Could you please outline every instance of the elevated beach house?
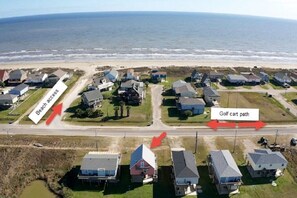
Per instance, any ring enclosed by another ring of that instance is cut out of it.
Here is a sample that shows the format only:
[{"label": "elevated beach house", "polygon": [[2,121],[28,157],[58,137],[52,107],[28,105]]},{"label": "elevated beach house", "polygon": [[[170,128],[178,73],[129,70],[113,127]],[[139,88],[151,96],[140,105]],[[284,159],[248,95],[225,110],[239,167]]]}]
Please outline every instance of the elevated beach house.
[{"label": "elevated beach house", "polygon": [[10,94],[20,96],[24,95],[29,89],[29,86],[26,84],[21,84],[19,85],[18,85],[9,91]]},{"label": "elevated beach house", "polygon": [[87,106],[88,107],[92,108],[96,108],[100,106],[101,106],[102,100],[103,102],[103,97],[102,93],[98,90],[93,90],[85,92],[82,95],[82,100],[83,104]]},{"label": "elevated beach house", "polygon": [[20,84],[24,82],[27,78],[27,72],[24,71],[24,70],[16,69],[18,70],[14,70],[9,73],[9,76],[8,83],[13,84]]},{"label": "elevated beach house", "polygon": [[172,85],[172,90],[175,92],[176,89],[183,86],[187,84],[185,81],[181,80],[179,80],[175,81]]},{"label": "elevated beach house", "polygon": [[200,82],[202,78],[203,74],[203,73],[200,72],[195,69],[194,68],[193,73],[192,71],[190,78],[191,76],[191,82]]},{"label": "elevated beach house", "polygon": [[0,94],[0,107],[9,107],[11,106],[18,101],[18,97],[17,95],[13,95],[8,93],[6,94]]},{"label": "elevated beach house", "polygon": [[210,86],[211,81],[208,74],[206,73],[204,73],[200,82],[201,87]]},{"label": "elevated beach house", "polygon": [[82,161],[80,171],[78,175],[78,179],[82,180],[93,181],[106,181],[117,182],[118,180],[118,176],[120,171],[120,167],[119,166],[121,158],[120,154],[116,153],[91,152],[89,152],[89,153],[85,155]]},{"label": "elevated beach house", "polygon": [[219,194],[224,194],[235,193],[239,192],[239,186],[240,186],[242,182],[241,181],[242,175],[231,154],[228,150],[217,150],[215,151],[211,151],[209,156],[208,157],[208,162],[209,172],[210,176],[213,181],[214,185],[215,184]]},{"label": "elevated beach house", "polygon": [[134,69],[131,68],[127,70],[123,77],[124,82],[125,81],[130,80],[134,80],[139,81],[139,76],[135,73]]},{"label": "elevated beach house", "polygon": [[246,83],[256,85],[256,84],[260,84],[261,80],[261,78],[253,73],[249,72],[243,72],[240,74],[246,78]]},{"label": "elevated beach house", "polygon": [[105,70],[104,72],[104,76],[108,78],[111,82],[115,82],[118,78],[119,74],[117,70],[113,69],[109,69],[111,70]]},{"label": "elevated beach house", "polygon": [[210,71],[209,74],[209,78],[211,81],[212,82],[216,82],[220,81],[224,78],[224,74],[220,72],[214,71]]},{"label": "elevated beach house", "polygon": [[187,83],[179,87],[175,88],[175,93],[177,97],[188,97],[193,98],[197,96],[197,93],[195,89],[194,89],[190,83]]},{"label": "elevated beach house", "polygon": [[44,83],[48,76],[48,74],[40,72],[37,72],[29,74],[27,79],[25,83],[30,84],[40,84]]},{"label": "elevated beach house", "polygon": [[196,193],[196,187],[199,182],[200,177],[197,169],[196,162],[194,155],[189,151],[181,150],[177,150],[173,149],[171,153],[172,163],[173,167],[172,167],[174,178],[174,184],[175,192],[176,196],[182,196],[187,195],[192,193]]},{"label": "elevated beach house", "polygon": [[289,84],[293,81],[292,80],[289,76],[288,73],[284,72],[279,72],[275,74],[274,75],[273,77],[274,79],[278,84],[284,86],[282,85]]},{"label": "elevated beach house", "polygon": [[228,74],[226,77],[226,79],[229,83],[238,85],[242,85],[246,83],[247,81],[247,80],[243,75],[233,74]]},{"label": "elevated beach house", "polygon": [[69,73],[60,69],[59,69],[54,72],[48,75],[47,82],[49,84],[52,86],[58,82],[59,80],[64,81],[70,77]]},{"label": "elevated beach house", "polygon": [[247,168],[249,172],[252,177],[275,177],[276,175],[280,175],[287,166],[288,162],[284,156],[279,152],[274,152],[269,149],[255,149],[254,152],[248,153],[247,156]]},{"label": "elevated beach house", "polygon": [[119,89],[118,88],[118,93],[123,101],[127,104],[134,105],[140,105],[145,96],[144,85],[144,83],[133,80],[129,80],[125,82],[122,82]]},{"label": "elevated beach house", "polygon": [[270,81],[270,78],[268,74],[262,71],[260,72],[259,73],[259,77],[260,77],[262,82],[267,83]]},{"label": "elevated beach house", "polygon": [[154,153],[147,147],[143,144],[142,144],[131,154],[130,167],[130,173],[132,182],[136,182],[145,183],[158,180],[157,179],[157,166],[156,157]]},{"label": "elevated beach house", "polygon": [[5,70],[0,70],[0,82],[2,83],[6,82],[9,78],[9,73]]},{"label": "elevated beach house", "polygon": [[151,75],[151,80],[154,82],[159,82],[157,81],[164,82],[167,80],[167,74],[166,72],[156,71],[157,72],[152,72]]},{"label": "elevated beach house", "polygon": [[101,91],[105,90],[110,91],[111,91],[114,84],[114,83],[109,80],[109,77],[108,79],[105,75],[104,77],[98,77],[94,79],[93,78],[92,89],[97,89]]},{"label": "elevated beach house", "polygon": [[204,112],[205,106],[205,102],[200,98],[193,98],[183,97],[179,97],[176,103],[177,109],[182,113],[183,113],[188,110],[190,110],[191,111],[193,115],[197,115],[205,113]]},{"label": "elevated beach house", "polygon": [[220,95],[216,90],[211,87],[210,87],[206,86],[208,87],[203,87],[203,96],[204,100],[208,106],[213,106],[219,102],[220,100]]}]

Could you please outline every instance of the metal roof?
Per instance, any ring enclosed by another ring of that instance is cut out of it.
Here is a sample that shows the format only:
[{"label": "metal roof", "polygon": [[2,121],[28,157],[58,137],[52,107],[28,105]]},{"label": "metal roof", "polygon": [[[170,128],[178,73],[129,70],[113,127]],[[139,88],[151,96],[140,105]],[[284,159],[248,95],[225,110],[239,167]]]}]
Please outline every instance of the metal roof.
[{"label": "metal roof", "polygon": [[199,175],[196,164],[194,155],[189,151],[172,151],[172,155],[173,165],[174,169],[175,177],[181,178],[198,177],[199,177]]},{"label": "metal roof", "polygon": [[142,160],[146,161],[149,165],[155,169],[156,169],[156,158],[154,153],[147,147],[143,144],[142,144],[131,154],[130,169],[139,161]]},{"label": "metal roof", "polygon": [[16,95],[10,94],[6,93],[8,94],[0,94],[0,100],[12,100],[18,96]]}]

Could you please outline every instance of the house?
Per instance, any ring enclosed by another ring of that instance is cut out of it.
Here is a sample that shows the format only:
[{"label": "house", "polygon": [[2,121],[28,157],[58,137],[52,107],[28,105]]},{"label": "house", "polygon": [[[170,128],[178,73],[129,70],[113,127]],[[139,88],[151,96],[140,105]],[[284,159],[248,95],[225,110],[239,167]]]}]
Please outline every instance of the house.
[{"label": "house", "polygon": [[24,82],[27,78],[27,73],[25,71],[18,69],[16,70],[14,70],[9,73],[9,76],[8,83],[13,84],[19,84]]},{"label": "house", "polygon": [[269,149],[255,149],[253,153],[248,153],[247,156],[247,168],[249,172],[252,177],[275,177],[278,172],[283,172],[283,170],[287,167],[288,163],[288,162],[284,156],[279,152],[274,152]]},{"label": "house", "polygon": [[202,87],[209,86],[210,86],[210,82],[211,82],[209,77],[208,74],[204,73],[203,75],[200,83]]},{"label": "house", "polygon": [[118,78],[119,75],[117,70],[113,69],[109,69],[111,70],[105,70],[104,72],[104,76],[108,78],[111,82],[115,82]]},{"label": "house", "polygon": [[27,79],[25,83],[30,84],[42,84],[47,79],[48,75],[46,73],[38,72],[34,72],[36,73],[29,74]]},{"label": "house", "polygon": [[202,78],[203,74],[199,72],[195,69],[195,71],[194,69],[191,75],[191,82],[200,82]]},{"label": "house", "polygon": [[196,162],[194,155],[190,151],[180,150],[172,150],[171,155],[173,167],[174,181],[175,192],[176,196],[183,196],[191,193],[196,192],[197,189],[196,186],[199,182],[200,177],[197,169]]},{"label": "house", "polygon": [[293,85],[297,85],[297,70],[295,70],[291,72],[290,75],[289,75],[292,80],[291,84]]},{"label": "house", "polygon": [[7,94],[0,94],[0,106],[11,106],[18,101],[18,99],[17,95]]},{"label": "house", "polygon": [[216,90],[211,87],[203,87],[203,96],[204,100],[208,106],[213,106],[215,102],[216,103],[220,101],[220,95]]},{"label": "house", "polygon": [[188,97],[193,98],[197,96],[197,94],[196,90],[192,87],[190,83],[185,83],[187,84],[182,85],[184,86],[178,87],[175,89],[175,93],[177,97]]},{"label": "house", "polygon": [[162,72],[156,71],[158,72],[152,72],[151,75],[151,80],[155,82],[156,81],[157,83],[160,78],[160,82],[165,82],[167,78],[167,74],[166,72]]},{"label": "house", "polygon": [[2,83],[6,82],[9,78],[9,73],[5,70],[0,70],[0,82]]},{"label": "house", "polygon": [[130,167],[130,173],[132,180],[132,182],[142,182],[140,183],[154,181],[157,179],[157,166],[156,157],[154,153],[147,147],[143,144],[142,144],[131,154]]},{"label": "house", "polygon": [[9,93],[13,95],[21,96],[25,94],[29,89],[29,86],[25,84],[21,84],[17,86],[10,90]]},{"label": "house", "polygon": [[241,75],[245,77],[247,79],[246,82],[246,83],[253,84],[260,84],[261,80],[262,79],[253,73],[248,72],[246,73],[247,72],[242,72]]},{"label": "house", "polygon": [[216,71],[210,71],[208,76],[211,82],[217,82],[223,79],[224,78],[224,74]]},{"label": "house", "polygon": [[172,89],[174,92],[176,88],[183,86],[188,83],[186,83],[186,82],[182,80],[177,80],[179,81],[175,81],[172,85]]},{"label": "house", "polygon": [[118,177],[120,170],[119,166],[121,158],[120,154],[116,153],[91,152],[89,152],[89,153],[85,155],[82,161],[80,170],[78,175],[78,179],[82,180],[95,181],[109,181],[114,182],[118,181]]},{"label": "house", "polygon": [[204,99],[196,98],[191,98],[183,97],[179,97],[176,104],[178,110],[182,112],[188,110],[192,111],[192,114],[195,115],[203,114],[204,113],[205,103],[203,100]]},{"label": "house", "polygon": [[270,78],[268,74],[264,72],[259,72],[259,77],[260,77],[262,82],[267,83],[269,82]]},{"label": "house", "polygon": [[134,80],[128,80],[130,81],[122,82],[121,84],[119,90],[118,88],[118,93],[121,97],[123,101],[124,101],[128,104],[135,105],[137,105],[141,104],[145,94],[144,89],[144,83],[142,82],[138,82]]},{"label": "house", "polygon": [[131,80],[137,80],[138,81],[139,80],[139,76],[136,75],[134,71],[134,69],[130,68],[130,70],[129,68],[125,74],[124,75],[123,81],[124,79],[124,81]]},{"label": "house", "polygon": [[231,154],[228,150],[217,150],[215,151],[211,151],[209,156],[208,157],[208,164],[210,177],[213,181],[214,185],[215,184],[219,194],[227,194],[232,193],[239,192],[239,186],[241,185],[241,181],[242,175]]},{"label": "house", "polygon": [[288,74],[283,72],[279,72],[275,74],[274,75],[274,79],[278,84],[282,85],[286,84],[290,84],[292,81],[292,80],[288,75]]},{"label": "house", "polygon": [[242,75],[234,74],[228,74],[226,77],[227,81],[232,84],[242,85],[246,83],[247,79]]},{"label": "house", "polygon": [[70,77],[69,73],[64,71],[60,69],[59,69],[54,72],[48,75],[48,77],[46,81],[47,83],[48,84],[52,86],[56,84],[59,80],[64,81]]},{"label": "house", "polygon": [[103,101],[103,97],[101,92],[99,91],[101,90],[93,90],[85,92],[82,95],[82,100],[83,104],[87,106],[93,108],[97,108],[95,107],[101,106],[101,102]]},{"label": "house", "polygon": [[106,90],[111,91],[114,84],[114,83],[109,80],[109,78],[108,78],[104,76],[105,77],[99,77],[94,79],[93,82],[92,87],[95,89],[101,90],[99,91]]}]

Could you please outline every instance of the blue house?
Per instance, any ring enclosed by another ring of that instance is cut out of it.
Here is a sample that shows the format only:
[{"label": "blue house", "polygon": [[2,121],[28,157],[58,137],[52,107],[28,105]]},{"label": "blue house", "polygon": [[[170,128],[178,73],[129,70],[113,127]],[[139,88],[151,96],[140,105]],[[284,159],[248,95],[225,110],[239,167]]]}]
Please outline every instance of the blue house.
[{"label": "blue house", "polygon": [[262,82],[268,83],[270,79],[268,74],[264,72],[260,72],[259,74],[259,78],[260,77]]},{"label": "blue house", "polygon": [[118,78],[119,75],[117,70],[113,69],[109,69],[111,70],[105,70],[104,72],[104,76],[110,80],[111,82],[115,82]]},{"label": "blue house", "polygon": [[197,98],[179,97],[179,98],[176,105],[178,110],[182,112],[188,110],[192,111],[193,115],[197,115],[202,114],[204,113],[205,103],[203,100],[204,99]]},{"label": "blue house", "polygon": [[11,90],[9,92],[10,94],[20,96],[24,95],[29,89],[29,86],[25,84],[21,84],[15,87]]}]

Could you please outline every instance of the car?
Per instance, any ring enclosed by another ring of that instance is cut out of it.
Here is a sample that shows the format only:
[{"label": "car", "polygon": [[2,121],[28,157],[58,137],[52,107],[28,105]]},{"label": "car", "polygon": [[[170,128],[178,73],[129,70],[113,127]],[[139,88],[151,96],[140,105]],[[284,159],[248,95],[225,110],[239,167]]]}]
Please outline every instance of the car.
[{"label": "car", "polygon": [[285,82],[282,86],[285,88],[290,88],[290,85],[286,83]]},{"label": "car", "polygon": [[33,143],[33,146],[38,147],[43,147],[43,145],[39,143]]},{"label": "car", "polygon": [[297,138],[292,138],[290,142],[291,147],[292,146],[296,146],[297,142]]}]

